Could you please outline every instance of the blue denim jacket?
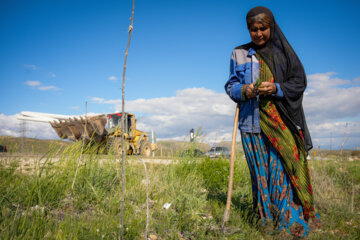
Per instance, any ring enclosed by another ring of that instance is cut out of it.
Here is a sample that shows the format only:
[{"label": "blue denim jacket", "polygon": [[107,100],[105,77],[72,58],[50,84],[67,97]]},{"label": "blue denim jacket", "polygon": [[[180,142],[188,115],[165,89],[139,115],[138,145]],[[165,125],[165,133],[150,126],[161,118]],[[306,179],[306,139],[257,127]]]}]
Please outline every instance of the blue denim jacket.
[{"label": "blue denim jacket", "polygon": [[[230,72],[229,79],[225,85],[225,91],[234,102],[240,103],[239,122],[238,126],[240,130],[244,132],[259,133],[261,132],[260,128],[259,117],[259,98],[258,94],[255,98],[246,99],[242,99],[241,91],[244,84],[249,84],[256,81],[259,76],[259,62],[254,49],[247,47],[247,45],[243,45],[234,49],[231,57],[230,64]],[[277,92],[272,96],[276,98],[281,98],[284,96],[279,84],[275,82],[277,90]]]}]

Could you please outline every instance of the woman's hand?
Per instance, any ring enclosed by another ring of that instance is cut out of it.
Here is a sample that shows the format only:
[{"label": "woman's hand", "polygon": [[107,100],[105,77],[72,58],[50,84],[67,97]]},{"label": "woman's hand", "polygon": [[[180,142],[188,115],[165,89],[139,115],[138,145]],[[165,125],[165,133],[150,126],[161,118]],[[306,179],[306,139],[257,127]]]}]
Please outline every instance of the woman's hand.
[{"label": "woman's hand", "polygon": [[255,97],[256,97],[257,93],[257,92],[254,87],[254,83],[250,83],[252,84],[247,84],[245,87],[245,94],[248,99]]},{"label": "woman's hand", "polygon": [[270,82],[262,82],[259,87],[258,89],[259,93],[259,95],[263,95],[265,96],[270,95],[274,93],[276,93],[277,89],[276,90],[276,85],[274,83]]}]

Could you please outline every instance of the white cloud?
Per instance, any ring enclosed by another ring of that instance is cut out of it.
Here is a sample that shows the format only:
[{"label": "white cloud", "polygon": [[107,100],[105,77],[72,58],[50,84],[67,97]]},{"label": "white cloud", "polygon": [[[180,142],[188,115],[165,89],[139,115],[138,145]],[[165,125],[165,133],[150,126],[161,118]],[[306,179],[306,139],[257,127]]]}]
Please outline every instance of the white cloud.
[{"label": "white cloud", "polygon": [[39,67],[33,64],[24,64],[24,67],[28,69],[35,70],[41,69]]},{"label": "white cloud", "polygon": [[59,90],[60,90],[60,89],[54,86],[39,86],[38,89],[42,91],[55,90],[53,91]]},{"label": "white cloud", "polygon": [[49,72],[49,76],[52,78],[56,78],[56,74],[51,72]]},{"label": "white cloud", "polygon": [[[333,149],[339,149],[343,141],[347,144],[343,147],[352,147],[352,148],[360,146],[360,120],[356,120],[354,121],[339,121],[319,123],[309,122],[308,123],[314,146],[319,146],[328,148],[331,144]],[[343,137],[345,132],[345,138]]]},{"label": "white cloud", "polygon": [[309,87],[317,89],[321,89],[347,85],[351,83],[351,81],[332,77],[337,74],[334,72],[329,72],[327,73],[319,73],[308,75],[307,78],[309,83],[308,86]]},{"label": "white cloud", "polygon": [[360,83],[360,76],[358,77],[356,77],[353,81],[356,83]]},{"label": "white cloud", "polygon": [[77,106],[70,106],[69,108],[73,110],[78,110],[80,108]]},{"label": "white cloud", "polygon": [[96,97],[93,97],[92,100],[93,101],[97,103],[104,103],[105,99]]},{"label": "white cloud", "polygon": [[[26,132],[25,133],[26,137],[30,137],[44,139],[58,139],[58,137],[55,132],[52,128],[49,123],[33,122],[25,121],[25,128]],[[0,113],[0,135],[3,136],[13,136],[17,137],[21,136],[21,125],[22,121],[17,119],[18,115],[20,114],[12,115],[8,116]]]},{"label": "white cloud", "polygon": [[344,80],[333,77],[334,73],[320,73],[316,74],[308,75],[308,89],[304,97],[304,106],[305,112],[309,118],[308,120],[313,122],[320,123],[351,117],[357,117],[360,113],[360,91],[360,87],[352,84],[352,82],[348,80]]},{"label": "white cloud", "polygon": [[38,90],[45,91],[52,90],[57,91],[55,90],[60,90],[60,89],[56,87],[51,85],[52,86],[43,86],[40,81],[28,81],[26,82],[25,83],[25,84],[32,87],[36,87]]},{"label": "white cloud", "polygon": [[26,81],[26,83],[25,81],[26,85],[33,87],[35,87],[41,85],[40,81]]},{"label": "white cloud", "polygon": [[[178,90],[175,97],[147,99],[139,99],[130,101],[126,101],[126,111],[141,114],[137,114],[137,126],[139,130],[147,131],[154,130],[159,138],[183,139],[188,133],[191,128],[197,129],[201,127],[209,140],[212,141],[216,139],[220,140],[225,137],[229,139],[229,132],[232,132],[233,117],[235,109],[235,104],[230,100],[226,94],[221,93],[217,93],[212,90],[201,88],[188,88],[190,89]],[[93,101],[103,104],[114,104],[116,111],[121,111],[121,100],[106,100],[102,98],[92,98]]]},{"label": "white cloud", "polygon": [[109,76],[108,79],[112,81],[116,81],[119,79],[115,76]]},{"label": "white cloud", "polygon": [[[344,133],[346,130],[349,140],[345,146],[354,148],[360,145],[360,98],[358,97],[360,94],[360,88],[356,83],[356,78],[352,81],[333,77],[337,74],[333,72],[328,73],[321,73],[313,74],[308,76],[308,88],[304,97],[303,104],[307,119],[308,124],[313,141],[314,146],[324,146],[328,149],[331,143],[332,148],[339,148],[340,147],[344,137]],[[348,123],[347,131],[345,126]]]}]

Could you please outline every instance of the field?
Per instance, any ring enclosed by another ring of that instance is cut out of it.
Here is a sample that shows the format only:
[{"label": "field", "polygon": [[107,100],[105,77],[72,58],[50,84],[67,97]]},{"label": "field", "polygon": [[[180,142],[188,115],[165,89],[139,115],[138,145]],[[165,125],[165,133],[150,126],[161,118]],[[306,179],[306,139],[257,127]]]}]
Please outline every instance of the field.
[{"label": "field", "polygon": [[[95,154],[95,149],[90,148],[81,150],[81,143],[73,144],[54,141],[43,142],[34,140],[33,147],[28,148],[27,154],[19,153],[19,148],[8,147],[11,151],[0,154],[0,239],[118,239],[120,232],[121,187],[121,165],[119,156]],[[235,165],[235,177],[230,219],[224,230],[220,229],[225,206],[228,180],[229,160],[221,159],[195,158],[190,156],[181,158],[177,157],[179,151],[188,147],[206,150],[207,146],[203,146],[198,143],[192,144],[163,142],[163,158],[149,159],[143,164],[140,158],[127,156],[126,161],[126,184],[124,226],[126,239],[145,239],[147,216],[146,212],[148,202],[148,238],[156,239],[289,239],[270,229],[263,229],[252,213],[251,183],[247,165],[240,151],[237,155]],[[337,152],[328,153],[322,152],[322,156],[309,161],[317,206],[323,227],[310,233],[308,239],[360,239],[360,162],[356,151],[348,151],[340,157]],[[13,138],[13,145],[9,144],[9,139],[1,138],[0,144],[7,143],[8,146],[20,146]],[[146,165],[147,175],[145,173],[144,164]],[[41,145],[41,150],[36,149]]]}]

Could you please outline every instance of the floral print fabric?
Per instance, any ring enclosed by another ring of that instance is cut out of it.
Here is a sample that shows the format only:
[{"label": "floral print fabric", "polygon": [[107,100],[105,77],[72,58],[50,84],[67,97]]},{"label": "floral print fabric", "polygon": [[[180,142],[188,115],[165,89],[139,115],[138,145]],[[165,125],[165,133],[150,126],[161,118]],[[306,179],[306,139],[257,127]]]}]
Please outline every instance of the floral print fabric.
[{"label": "floral print fabric", "polygon": [[283,230],[290,234],[297,236],[306,236],[309,230],[309,226],[308,222],[304,217],[304,211],[291,183],[290,178],[285,169],[280,155],[266,136],[262,133],[249,133],[241,132],[243,147],[251,176],[253,199],[254,208],[259,212],[262,221],[264,225],[272,225],[277,232]]},{"label": "floral print fabric", "polygon": [[[291,132],[290,130],[283,121],[271,97],[261,96],[259,98],[260,122],[260,126],[261,130],[267,137],[273,146],[282,157],[284,167],[287,173],[299,199],[303,207],[305,219],[314,218],[316,213],[310,176],[303,139],[302,140],[301,130],[296,133]],[[263,82],[274,82],[273,76],[267,64],[258,55],[260,64],[259,77],[255,85],[256,86],[260,85]]]}]

